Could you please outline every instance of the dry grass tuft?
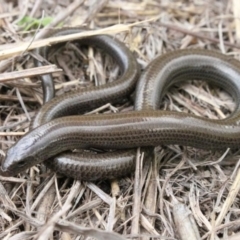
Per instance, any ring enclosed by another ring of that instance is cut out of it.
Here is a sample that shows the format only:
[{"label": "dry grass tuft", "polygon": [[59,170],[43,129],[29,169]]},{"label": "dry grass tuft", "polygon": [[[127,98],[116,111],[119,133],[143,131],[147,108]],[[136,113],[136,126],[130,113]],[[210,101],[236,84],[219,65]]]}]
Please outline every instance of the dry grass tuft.
[{"label": "dry grass tuft", "polygon": [[[98,239],[197,239],[240,239],[240,188],[239,151],[214,152],[178,146],[169,146],[164,148],[158,147],[155,151],[155,158],[148,161],[139,150],[136,172],[125,178],[115,182],[102,181],[91,183],[76,181],[53,173],[41,166],[36,166],[19,176],[7,178],[0,176],[0,239],[80,239],[90,237]],[[157,0],[143,1],[138,0],[122,1],[116,0],[30,1],[8,1],[0,0],[0,73],[0,111],[1,115],[0,134],[1,154],[14,144],[29,128],[30,121],[36,113],[42,103],[42,91],[36,74],[32,74],[34,56],[29,50],[59,41],[70,40],[84,35],[105,33],[114,35],[126,43],[135,54],[143,69],[156,55],[172,50],[187,48],[199,48],[214,49],[239,59],[240,22],[239,18],[240,6],[238,0],[218,1]],[[227,117],[234,108],[233,100],[227,93],[220,89],[210,87],[205,82],[192,82],[172,87],[166,95],[161,108],[186,112],[215,119]],[[89,66],[85,69],[80,69],[81,64],[74,56],[75,46],[71,46],[52,58],[54,64],[58,64],[65,74],[54,73],[57,95],[76,88],[96,84],[105,84],[106,75],[111,80],[117,77],[117,70],[109,58],[105,58],[98,52],[91,49],[83,50],[81,54]],[[89,31],[69,36],[44,39],[48,31],[35,24],[35,29],[40,28],[37,33],[27,26],[19,26],[17,22],[25,16],[45,20],[46,16],[53,17],[50,27],[83,25],[97,30]],[[131,103],[116,106],[108,105],[96,110],[92,114],[101,111],[125,111],[133,109]],[[49,66],[45,70],[56,72],[56,68]],[[18,71],[18,77],[10,81],[15,75],[14,71]],[[66,74],[69,81],[65,81]]]}]

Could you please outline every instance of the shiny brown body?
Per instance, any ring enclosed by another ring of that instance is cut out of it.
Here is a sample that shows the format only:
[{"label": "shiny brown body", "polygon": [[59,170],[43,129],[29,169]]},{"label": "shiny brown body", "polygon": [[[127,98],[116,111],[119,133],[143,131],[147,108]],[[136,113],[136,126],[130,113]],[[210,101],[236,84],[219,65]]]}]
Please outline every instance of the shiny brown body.
[{"label": "shiny brown body", "polygon": [[[239,148],[240,141],[240,63],[232,58],[215,52],[204,50],[183,50],[172,52],[156,58],[150,63],[141,76],[136,89],[135,111],[126,113],[109,114],[85,116],[77,116],[61,117],[69,113],[82,112],[88,104],[93,107],[97,107],[98,100],[91,101],[93,97],[101,99],[100,104],[107,102],[116,102],[119,98],[118,92],[123,96],[131,92],[135,83],[135,79],[138,74],[138,66],[130,54],[119,55],[115,55],[122,60],[122,71],[121,84],[113,83],[113,87],[103,86],[96,89],[92,88],[82,92],[82,96],[68,94],[52,100],[44,105],[37,116],[33,124],[35,128],[16,143],[8,152],[1,171],[11,174],[15,174],[35,164],[50,158],[52,168],[65,174],[79,179],[92,180],[117,177],[127,174],[134,166],[134,150],[109,153],[92,157],[94,161],[85,156],[88,160],[80,159],[66,155],[51,159],[56,155],[68,150],[92,148],[115,149],[130,149],[142,146],[152,146],[172,144],[185,145],[207,149]],[[161,100],[167,89],[176,82],[190,80],[190,79],[205,80],[212,84],[219,86],[231,94],[236,102],[236,109],[228,119],[222,120],[210,120],[183,113],[157,110]],[[124,80],[131,83],[130,85],[124,84]],[[132,63],[136,68],[128,67]],[[99,171],[105,173],[100,175]]]}]

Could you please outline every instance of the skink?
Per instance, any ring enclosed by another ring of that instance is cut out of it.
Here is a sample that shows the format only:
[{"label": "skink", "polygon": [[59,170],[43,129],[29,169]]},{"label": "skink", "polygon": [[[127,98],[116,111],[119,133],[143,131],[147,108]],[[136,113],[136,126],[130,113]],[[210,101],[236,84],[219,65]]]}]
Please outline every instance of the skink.
[{"label": "skink", "polygon": [[[99,165],[107,174],[99,177],[107,178],[118,177],[127,173],[126,169],[132,169],[133,163],[134,150],[107,154],[116,156],[113,161],[101,159],[101,157],[95,162],[77,161],[63,157],[52,159],[51,158],[63,151],[93,147],[107,149],[130,149],[141,146],[152,146],[172,144],[188,145],[195,147],[209,149],[238,148],[240,143],[240,69],[240,63],[233,58],[214,52],[206,50],[178,50],[158,57],[150,63],[141,76],[136,88],[135,111],[126,113],[109,114],[89,116],[75,116],[61,117],[67,113],[58,106],[71,109],[70,95],[61,96],[61,101],[57,98],[45,104],[35,120],[35,128],[16,143],[13,147],[9,149],[2,165],[2,172],[9,175],[16,174],[34,165],[50,158],[54,169],[74,178],[89,180],[98,180]],[[192,79],[205,80],[212,84],[219,86],[231,94],[236,103],[235,111],[225,120],[212,120],[198,117],[183,113],[158,110],[160,102],[167,89],[174,83]],[[134,71],[138,76],[138,67],[136,63],[136,69],[128,68],[130,72]],[[51,116],[42,121],[39,115]],[[60,105],[52,105],[55,100]],[[125,63],[125,61],[132,62],[127,59],[120,60]],[[116,84],[114,91],[119,92]],[[62,99],[66,103],[61,105]],[[43,125],[37,125],[46,121]],[[84,175],[84,171],[90,174]],[[90,92],[95,90],[90,88]],[[98,96],[101,98],[105,94]]]}]

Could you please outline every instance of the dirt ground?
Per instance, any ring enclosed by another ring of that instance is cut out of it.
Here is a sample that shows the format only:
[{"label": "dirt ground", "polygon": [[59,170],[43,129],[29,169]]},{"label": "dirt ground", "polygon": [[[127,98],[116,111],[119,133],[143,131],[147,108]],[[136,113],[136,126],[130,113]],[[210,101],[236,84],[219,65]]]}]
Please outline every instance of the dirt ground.
[{"label": "dirt ground", "polygon": [[[122,179],[92,182],[78,181],[53,172],[41,164],[13,177],[0,177],[0,239],[60,239],[64,240],[75,239],[157,239],[172,240],[224,239],[235,240],[240,239],[240,189],[239,151],[233,150],[209,151],[176,145],[157,147],[151,161],[147,161],[143,150],[139,149],[136,159],[136,171]],[[38,75],[48,72],[53,72],[55,87],[58,95],[81,88],[93,85],[100,85],[117,78],[118,70],[116,64],[98,50],[86,47],[82,52],[84,60],[76,58],[74,45],[53,54],[49,64],[42,69],[36,69],[34,65],[35,54],[32,50],[64,39],[48,39],[49,30],[56,28],[82,26],[92,30],[81,32],[82,36],[89,34],[110,34],[124,42],[131,49],[142,69],[158,55],[179,49],[194,48],[215,50],[240,60],[240,1],[236,0],[132,0],[128,1],[112,0],[40,0],[8,1],[0,0],[0,147],[2,160],[7,150],[28,131],[31,121],[43,103],[41,83]],[[175,85],[168,90],[161,106],[162,110],[180,111],[213,119],[222,119],[228,117],[236,106],[230,93],[201,81],[193,81]],[[133,110],[133,99],[114,105],[109,104],[93,111],[91,114]],[[66,41],[72,40],[74,36],[70,36]]]}]

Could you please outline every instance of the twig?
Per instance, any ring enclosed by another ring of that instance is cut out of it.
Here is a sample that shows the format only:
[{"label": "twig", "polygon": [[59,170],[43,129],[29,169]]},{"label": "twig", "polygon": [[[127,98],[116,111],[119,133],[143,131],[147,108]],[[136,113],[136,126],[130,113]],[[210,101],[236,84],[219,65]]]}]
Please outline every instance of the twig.
[{"label": "twig", "polygon": [[[167,27],[165,28],[171,29],[176,31],[181,32],[185,34],[193,36],[200,39],[207,40],[211,42],[217,43],[220,44],[220,40],[216,38],[209,37],[195,32],[191,30],[188,30],[184,28],[168,23],[159,22],[160,26]],[[234,44],[227,41],[223,41],[223,44],[229,47],[240,49],[240,45],[238,44]]]},{"label": "twig", "polygon": [[77,10],[84,2],[86,0],[76,0],[68,6],[64,11],[59,12],[59,13],[49,25],[45,27],[36,35],[35,40],[40,39],[47,35],[49,30],[54,27],[58,25],[60,22],[64,21],[67,17],[71,16],[73,12]]},{"label": "twig", "polygon": [[5,73],[0,74],[0,82],[5,82],[13,80],[27,77],[31,77],[41,75],[52,73],[60,72],[63,70],[56,67],[58,66],[54,65],[46,65],[48,66],[37,67],[23,70],[11,72]]}]

